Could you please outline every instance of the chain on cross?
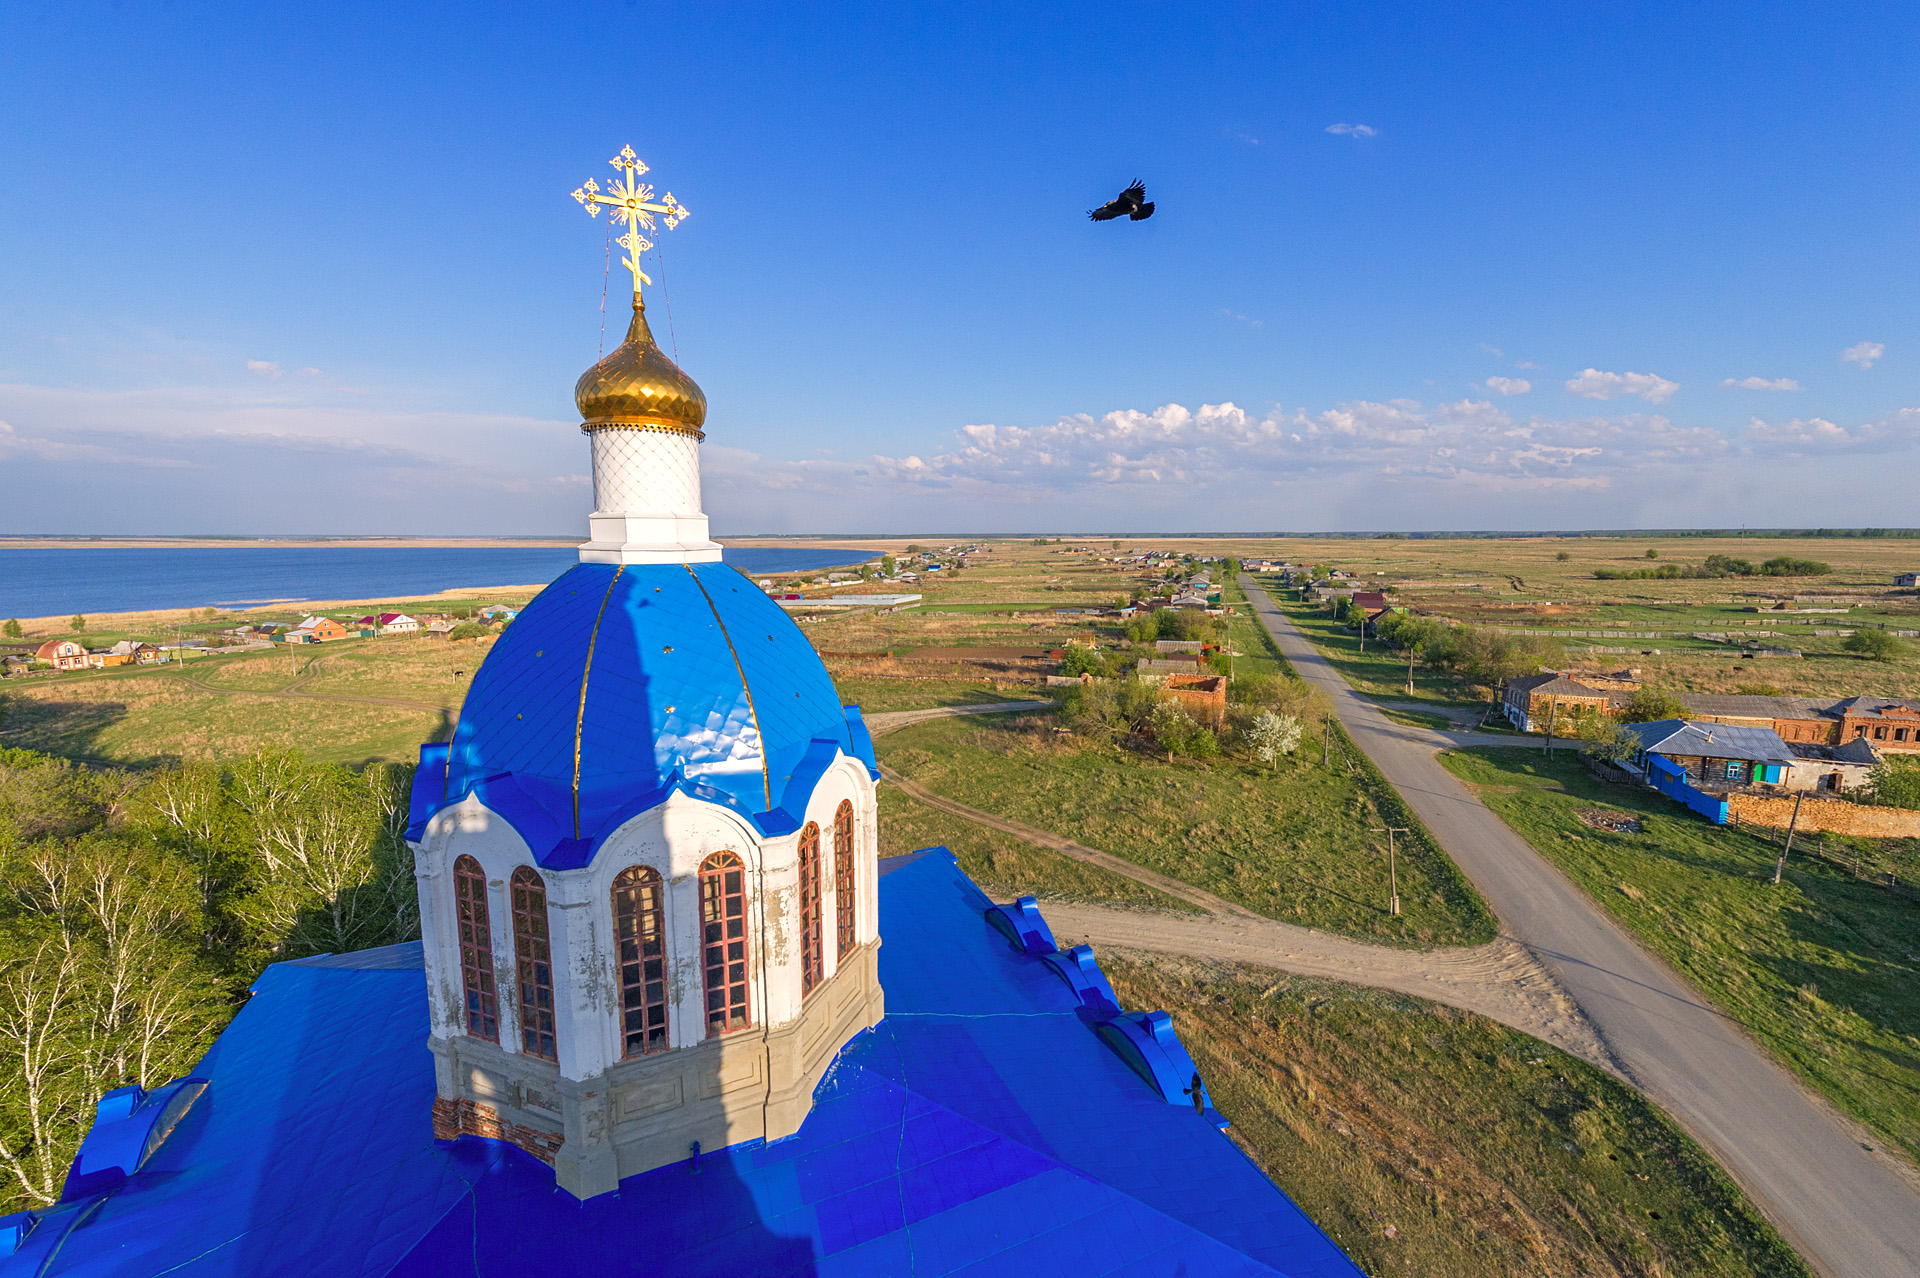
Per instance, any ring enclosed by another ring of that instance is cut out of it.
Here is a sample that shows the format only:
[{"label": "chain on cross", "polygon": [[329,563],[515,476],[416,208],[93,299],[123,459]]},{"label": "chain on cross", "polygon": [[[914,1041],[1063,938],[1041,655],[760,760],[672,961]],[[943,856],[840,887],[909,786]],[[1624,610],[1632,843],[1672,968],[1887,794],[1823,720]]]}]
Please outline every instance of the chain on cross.
[{"label": "chain on cross", "polygon": [[689,211],[668,191],[656,202],[653,185],[635,180],[649,169],[639,160],[629,145],[609,162],[623,172],[620,178],[610,182],[604,192],[592,179],[571,194],[595,218],[603,206],[609,210],[611,220],[627,229],[617,240],[628,252],[622,263],[633,273],[635,299],[640,297],[642,284],[653,283],[640,267],[640,255],[654,244],[642,233],[656,230],[655,215],[659,216],[670,230],[689,216]]}]

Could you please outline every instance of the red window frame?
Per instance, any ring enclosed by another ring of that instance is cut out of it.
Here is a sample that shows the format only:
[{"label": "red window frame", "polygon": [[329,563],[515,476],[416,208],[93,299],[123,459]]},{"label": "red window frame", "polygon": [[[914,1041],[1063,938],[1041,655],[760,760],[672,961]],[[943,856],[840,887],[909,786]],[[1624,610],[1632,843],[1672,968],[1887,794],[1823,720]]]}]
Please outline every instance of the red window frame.
[{"label": "red window frame", "polygon": [[557,1048],[549,924],[544,880],[532,868],[523,866],[515,870],[510,880],[522,1053],[550,1060],[557,1060]]},{"label": "red window frame", "polygon": [[652,867],[634,866],[623,870],[613,881],[612,896],[621,989],[623,1056],[630,1058],[663,1051],[669,1047],[668,1007],[661,877]]},{"label": "red window frame", "polygon": [[802,978],[802,997],[811,993],[824,978],[822,895],[820,856],[820,831],[816,823],[808,822],[801,832],[799,840],[798,870],[799,876]]},{"label": "red window frame", "polygon": [[713,854],[703,862],[699,874],[702,932],[702,952],[708,1036],[717,1037],[752,1026],[745,878],[745,868],[737,854],[727,851]]},{"label": "red window frame", "polygon": [[837,808],[834,819],[834,857],[837,939],[837,960],[843,960],[857,945],[857,913],[854,811],[851,802],[843,800]]},{"label": "red window frame", "polygon": [[453,870],[457,925],[467,1034],[493,1042],[499,1042],[497,996],[492,951],[485,873],[474,858],[463,855],[456,859]]}]

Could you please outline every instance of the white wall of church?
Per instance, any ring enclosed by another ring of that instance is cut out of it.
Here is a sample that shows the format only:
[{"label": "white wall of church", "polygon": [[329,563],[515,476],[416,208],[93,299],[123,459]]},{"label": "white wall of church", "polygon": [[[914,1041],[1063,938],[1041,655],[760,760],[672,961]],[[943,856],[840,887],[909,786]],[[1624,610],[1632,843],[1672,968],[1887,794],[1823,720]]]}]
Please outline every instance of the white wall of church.
[{"label": "white wall of church", "polygon": [[[522,1051],[509,883],[515,870],[525,865],[539,871],[547,892],[559,1072],[568,1079],[591,1079],[621,1059],[621,995],[611,896],[615,878],[630,865],[649,866],[661,875],[669,996],[669,1044],[674,1048],[693,1046],[707,1037],[698,870],[712,853],[731,850],[745,865],[752,1006],[755,1025],[774,1030],[799,1018],[802,1000],[798,833],[763,839],[750,823],[727,808],[673,792],[665,802],[625,822],[600,845],[590,866],[570,871],[541,870],[513,826],[471,797],[439,814],[429,826],[416,854],[434,1036],[443,1038],[467,1033],[452,864],[462,855],[474,857],[487,878],[491,946],[498,995],[500,1047],[509,1053]],[[877,808],[874,787],[862,763],[842,754],[826,772],[809,798],[804,817],[820,829],[823,978],[837,971],[837,888],[833,872],[833,818],[843,800],[854,807],[856,941],[864,946],[877,934]]]}]

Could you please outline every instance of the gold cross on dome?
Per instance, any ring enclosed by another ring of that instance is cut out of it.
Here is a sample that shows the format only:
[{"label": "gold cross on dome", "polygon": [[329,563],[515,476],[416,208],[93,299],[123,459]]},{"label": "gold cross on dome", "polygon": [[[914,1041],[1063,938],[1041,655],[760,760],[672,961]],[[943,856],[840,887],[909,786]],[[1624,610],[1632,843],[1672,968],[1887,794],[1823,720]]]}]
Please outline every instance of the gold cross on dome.
[{"label": "gold cross on dome", "polygon": [[611,220],[627,229],[617,240],[628,251],[622,262],[633,274],[635,299],[640,297],[642,284],[651,284],[651,280],[639,265],[640,254],[654,245],[642,232],[655,230],[655,216],[662,218],[669,230],[691,215],[669,191],[655,201],[653,185],[635,180],[649,171],[647,167],[628,145],[609,162],[623,173],[619,178],[609,182],[604,191],[591,179],[571,195],[595,218],[603,206],[609,210]]}]

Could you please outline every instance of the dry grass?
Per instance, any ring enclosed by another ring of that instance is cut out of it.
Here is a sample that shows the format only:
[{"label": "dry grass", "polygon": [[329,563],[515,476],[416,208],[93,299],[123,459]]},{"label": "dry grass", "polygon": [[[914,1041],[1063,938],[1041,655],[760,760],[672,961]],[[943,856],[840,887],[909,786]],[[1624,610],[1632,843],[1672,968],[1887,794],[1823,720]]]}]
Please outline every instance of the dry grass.
[{"label": "dry grass", "polygon": [[1477,1278],[1519,1274],[1563,1278],[1609,1275],[1803,1275],[1809,1272],[1705,1153],[1639,1094],[1597,1069],[1482,1017],[1399,995],[1326,981],[1122,951],[1101,958],[1125,1006],[1169,1009],[1237,1143],[1368,1273]]}]

